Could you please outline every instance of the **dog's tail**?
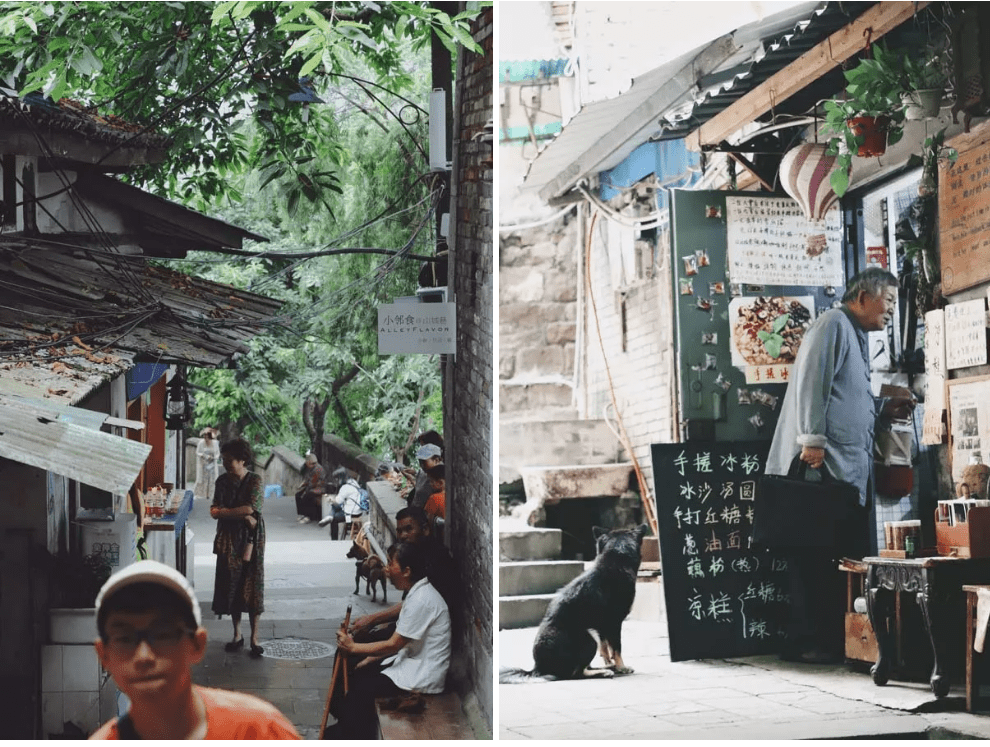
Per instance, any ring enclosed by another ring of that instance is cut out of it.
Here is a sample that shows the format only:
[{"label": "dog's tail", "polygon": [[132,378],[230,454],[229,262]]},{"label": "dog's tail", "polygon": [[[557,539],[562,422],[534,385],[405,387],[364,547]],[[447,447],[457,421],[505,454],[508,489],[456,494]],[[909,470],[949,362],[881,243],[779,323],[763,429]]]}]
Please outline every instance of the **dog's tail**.
[{"label": "dog's tail", "polygon": [[499,675],[499,684],[515,684],[552,681],[556,679],[555,677],[538,673],[534,670],[529,671],[518,668],[500,668]]}]

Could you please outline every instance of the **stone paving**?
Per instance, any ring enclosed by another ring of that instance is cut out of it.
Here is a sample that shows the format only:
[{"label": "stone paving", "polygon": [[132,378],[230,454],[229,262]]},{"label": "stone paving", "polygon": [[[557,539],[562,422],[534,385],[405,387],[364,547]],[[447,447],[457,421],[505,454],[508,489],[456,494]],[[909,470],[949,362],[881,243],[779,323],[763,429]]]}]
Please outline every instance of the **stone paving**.
[{"label": "stone paving", "polygon": [[[266,501],[265,611],[259,622],[260,645],[285,649],[278,657],[250,658],[247,647],[235,653],[224,652],[223,645],[233,637],[229,615],[220,620],[210,611],[215,565],[212,547],[215,525],[208,512],[208,501],[196,499],[189,527],[194,532],[191,557],[187,560],[193,568],[193,580],[209,639],[206,657],[194,668],[193,679],[197,684],[247,692],[273,703],[292,721],[304,739],[318,739],[336,648],[336,633],[350,603],[354,618],[383,608],[380,591],[375,604],[360,585],[360,594],[354,595],[354,561],[345,557],[351,541],[330,541],[328,531],[313,524],[297,525],[293,499],[289,496]],[[241,623],[241,632],[247,640],[250,629],[245,615]],[[393,604],[401,595],[392,587],[388,598]]]},{"label": "stone paving", "polygon": [[[926,683],[891,681],[886,687],[875,687],[865,666],[846,665],[817,666],[783,662],[773,655],[735,659],[671,662],[665,623],[627,620],[623,629],[623,658],[636,672],[612,679],[498,685],[498,735],[500,739],[749,739],[900,738],[921,735],[990,738],[990,717],[965,713],[963,688],[955,686],[945,699],[935,699]],[[498,654],[499,666],[532,668],[531,648],[536,628],[499,631]]]}]

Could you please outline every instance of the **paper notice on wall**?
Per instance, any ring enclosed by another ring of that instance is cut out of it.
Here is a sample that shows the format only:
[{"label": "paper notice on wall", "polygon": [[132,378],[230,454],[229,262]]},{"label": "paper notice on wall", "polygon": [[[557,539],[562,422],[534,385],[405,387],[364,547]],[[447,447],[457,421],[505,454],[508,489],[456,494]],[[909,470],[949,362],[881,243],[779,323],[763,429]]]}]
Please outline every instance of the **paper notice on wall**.
[{"label": "paper notice on wall", "polygon": [[922,442],[926,445],[937,445],[942,443],[945,432],[943,417],[945,406],[945,398],[944,387],[946,367],[946,357],[944,313],[939,309],[925,313],[925,331],[924,348],[926,372],[926,387]]},{"label": "paper notice on wall", "polygon": [[821,223],[812,223],[805,218],[799,204],[790,198],[770,197],[731,196],[726,198],[728,274],[733,283],[793,286],[844,286],[844,274],[842,260],[842,224],[838,208],[829,209]]},{"label": "paper notice on wall", "polygon": [[951,426],[951,461],[953,482],[958,482],[962,477],[962,471],[975,455],[979,455],[981,461],[986,465],[990,456],[990,442],[986,439],[990,431],[990,380],[982,379],[977,381],[949,382],[948,401]]},{"label": "paper notice on wall", "polygon": [[975,300],[948,305],[945,309],[945,326],[946,368],[950,370],[965,367],[985,364],[987,360],[986,337],[986,302],[980,298]]}]

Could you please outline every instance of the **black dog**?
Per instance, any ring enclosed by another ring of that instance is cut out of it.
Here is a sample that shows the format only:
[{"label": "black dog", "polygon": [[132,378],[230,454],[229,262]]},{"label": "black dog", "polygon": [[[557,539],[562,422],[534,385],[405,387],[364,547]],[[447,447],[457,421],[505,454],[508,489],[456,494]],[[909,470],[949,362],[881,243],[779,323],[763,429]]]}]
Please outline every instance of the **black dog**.
[{"label": "black dog", "polygon": [[[636,579],[641,560],[641,542],[650,529],[645,523],[634,529],[609,531],[594,526],[597,550],[596,564],[564,587],[551,602],[537,632],[533,650],[535,668],[529,672],[519,669],[501,669],[499,683],[514,683],[538,680],[550,680],[632,673],[632,669],[625,666],[621,654],[621,625],[631,609],[635,594]],[[596,652],[596,642],[590,630],[597,632],[600,642],[597,648],[606,664],[607,670],[588,670]]]},{"label": "black dog", "polygon": [[381,585],[383,596],[383,602],[387,603],[386,579],[383,562],[375,553],[369,552],[355,541],[345,557],[356,559],[355,594],[359,593],[360,581],[362,577],[366,579],[366,594],[371,594],[373,603],[377,597],[377,584]]}]

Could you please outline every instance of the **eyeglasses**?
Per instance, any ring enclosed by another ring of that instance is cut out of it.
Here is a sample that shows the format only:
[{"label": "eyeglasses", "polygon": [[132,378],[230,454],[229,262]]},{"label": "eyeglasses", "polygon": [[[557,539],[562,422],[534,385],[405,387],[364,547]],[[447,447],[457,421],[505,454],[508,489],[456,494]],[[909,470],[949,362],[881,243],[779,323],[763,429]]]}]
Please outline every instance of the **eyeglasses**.
[{"label": "eyeglasses", "polygon": [[151,649],[157,654],[165,653],[174,649],[184,636],[191,635],[195,632],[184,627],[176,628],[136,630],[111,634],[106,639],[109,646],[117,653],[125,655],[133,655],[142,641],[146,641]]}]

